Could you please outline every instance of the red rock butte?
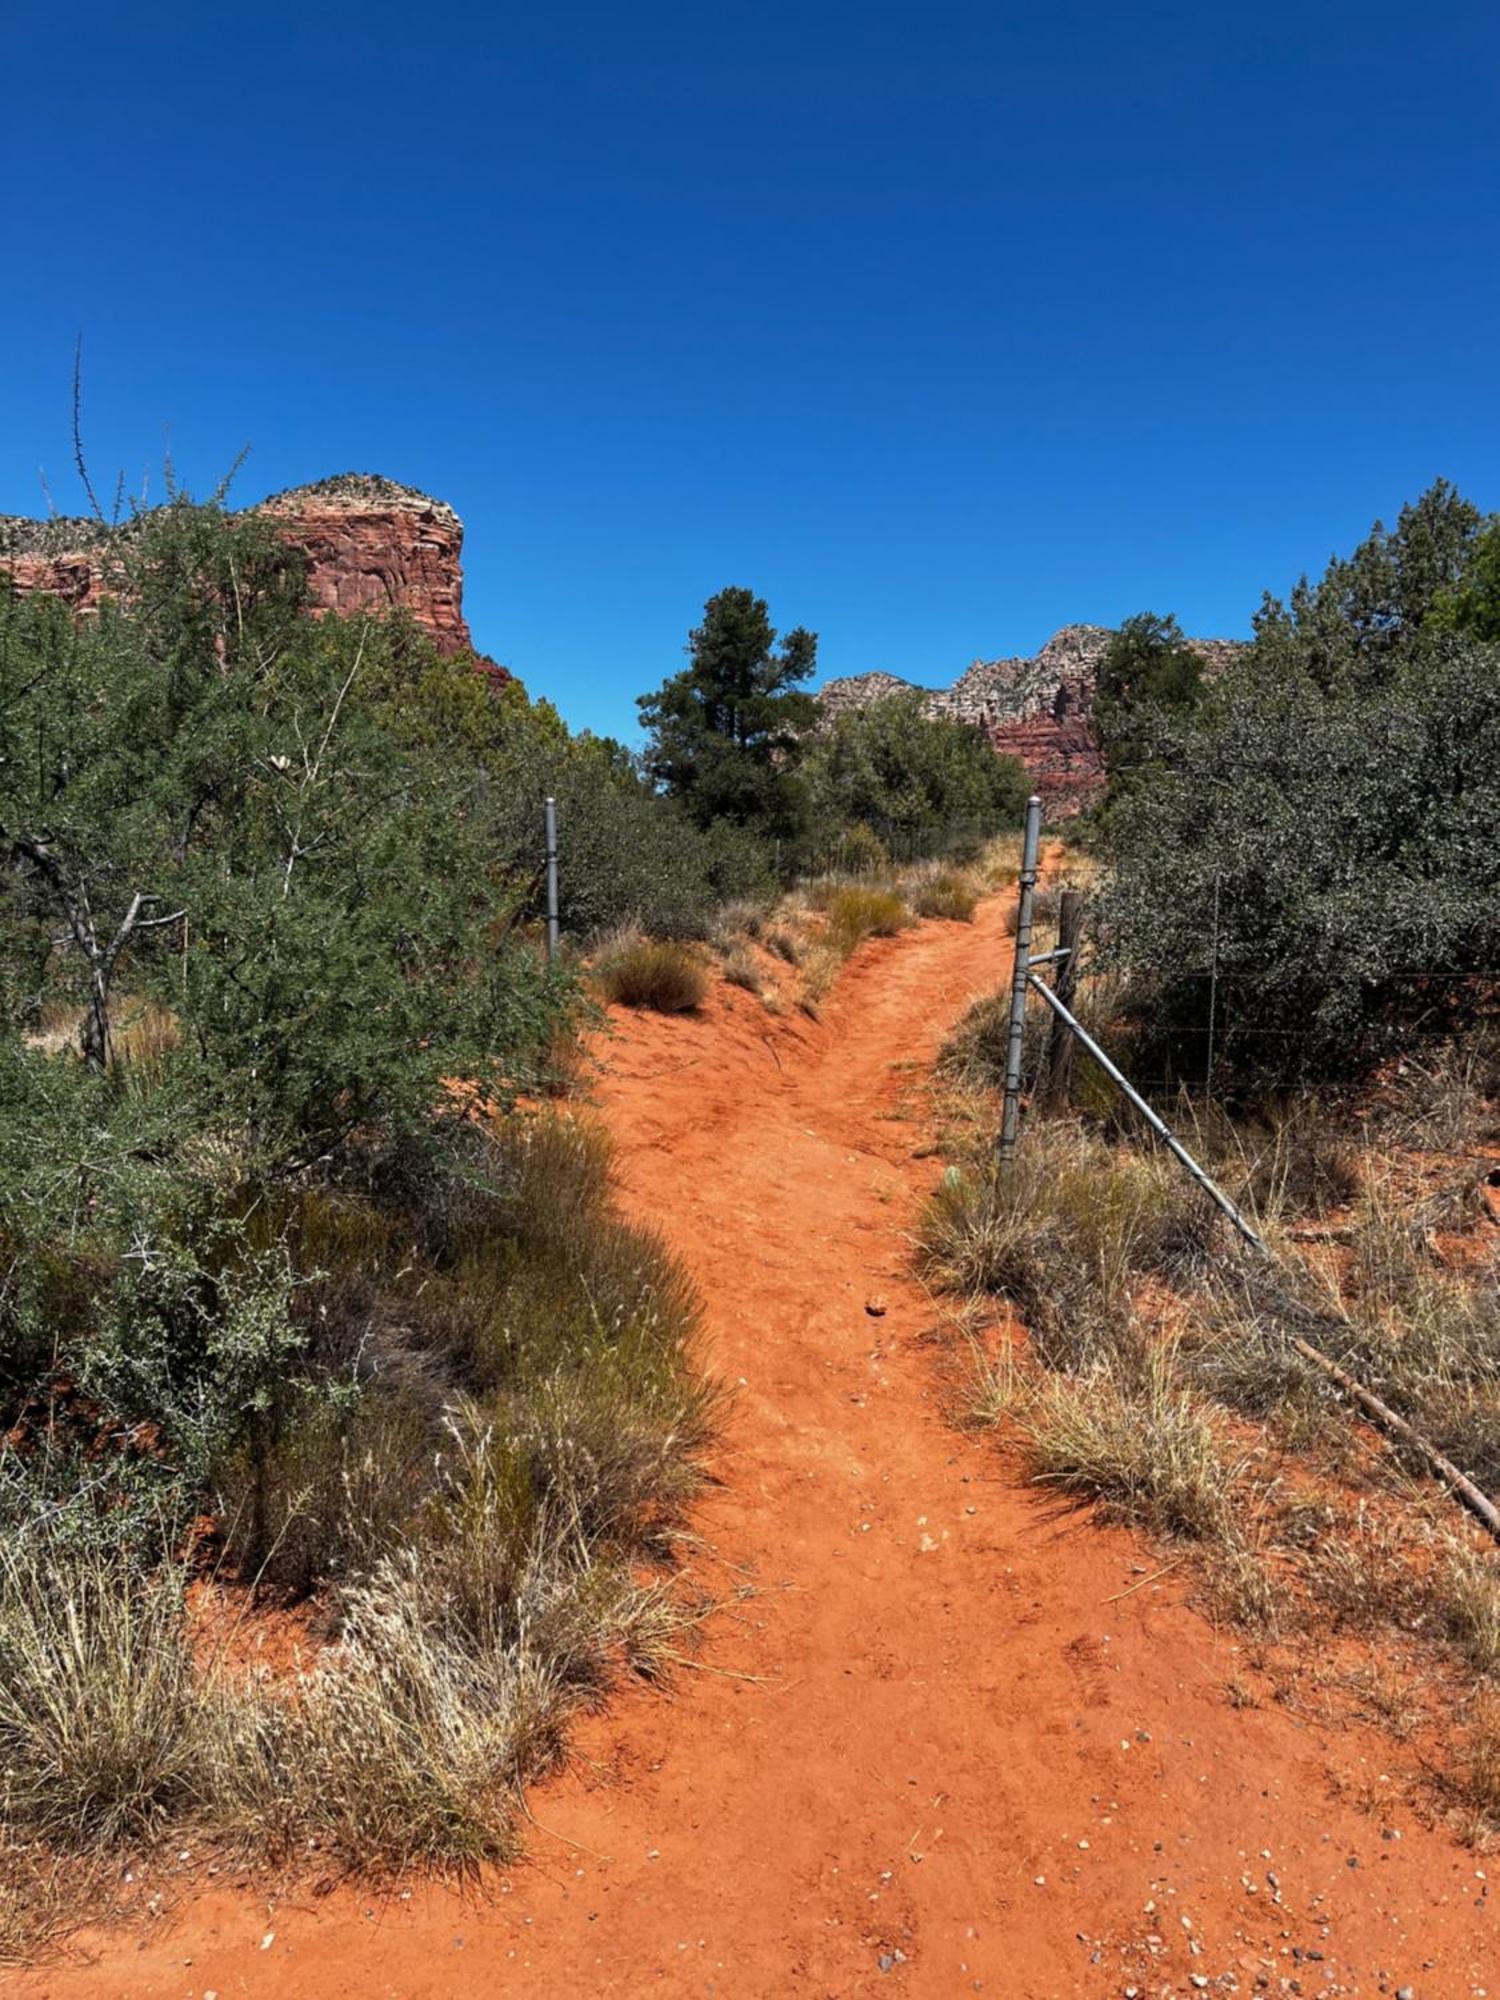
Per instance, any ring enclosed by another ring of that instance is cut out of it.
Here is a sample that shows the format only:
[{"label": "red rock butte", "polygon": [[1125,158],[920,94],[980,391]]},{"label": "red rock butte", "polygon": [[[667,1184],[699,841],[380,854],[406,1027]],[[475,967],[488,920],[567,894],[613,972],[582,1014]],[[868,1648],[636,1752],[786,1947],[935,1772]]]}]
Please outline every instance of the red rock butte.
[{"label": "red rock butte", "polygon": [[[406,611],[445,655],[473,649],[462,607],[462,523],[451,506],[417,490],[378,475],[346,473],[276,494],[248,511],[274,520],[288,541],[306,555],[309,591],[315,611],[344,614],[390,610]],[[0,515],[0,568],[20,591],[44,590],[87,612],[106,593],[105,558],[109,532],[89,519],[36,520]]]},{"label": "red rock butte", "polygon": [[[827,713],[864,708],[896,693],[919,692],[926,712],[981,727],[997,752],[1017,756],[1025,765],[1052,818],[1066,817],[1083,809],[1103,792],[1105,765],[1091,719],[1099,662],[1113,634],[1107,627],[1071,624],[1058,631],[1034,657],[975,661],[949,688],[925,689],[891,674],[878,672],[832,680],[819,693]],[[1243,649],[1243,641],[1191,638],[1187,643],[1203,657],[1207,674],[1216,674],[1230,667]]]}]

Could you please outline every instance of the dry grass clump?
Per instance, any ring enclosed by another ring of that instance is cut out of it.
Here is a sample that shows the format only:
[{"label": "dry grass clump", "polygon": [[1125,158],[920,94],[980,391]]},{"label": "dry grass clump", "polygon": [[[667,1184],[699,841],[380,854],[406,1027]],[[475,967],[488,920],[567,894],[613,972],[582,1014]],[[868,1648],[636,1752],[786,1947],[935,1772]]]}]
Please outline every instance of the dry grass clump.
[{"label": "dry grass clump", "polygon": [[801,962],[803,951],[801,944],[791,931],[783,927],[776,927],[766,933],[764,941],[768,950],[789,965],[796,966]]},{"label": "dry grass clump", "polygon": [[192,1725],[199,1701],[182,1620],[185,1576],[173,1567],[142,1577],[122,1557],[37,1529],[0,1542],[0,1817],[9,1827],[62,1847],[104,1846],[137,1836],[193,1803],[200,1775]]},{"label": "dry grass clump", "polygon": [[1455,1807],[1464,1835],[1476,1846],[1486,1844],[1500,1828],[1500,1697],[1493,1695],[1475,1704],[1467,1726],[1457,1738],[1453,1763],[1437,1777],[1437,1791]]},{"label": "dry grass clump", "polygon": [[1450,1540],[1444,1561],[1437,1574],[1435,1588],[1447,1631],[1475,1672],[1490,1678],[1500,1673],[1500,1577],[1496,1571],[1494,1551]]},{"label": "dry grass clump", "polygon": [[942,1045],[937,1063],[938,1075],[961,1090],[975,1092],[1000,1089],[1004,1082],[1008,1043],[1010,1002],[1008,993],[997,992],[972,1002]]},{"label": "dry grass clump", "polygon": [[762,991],[762,981],[758,965],[753,954],[746,945],[740,944],[730,950],[724,958],[722,965],[722,975],[725,981],[759,997]]},{"label": "dry grass clump", "polygon": [[1500,1027],[1490,1022],[1470,1032],[1466,1037],[1449,1042],[1425,1062],[1409,1061],[1404,1067],[1388,1122],[1394,1144],[1431,1152],[1458,1152],[1495,1135],[1500,1126],[1495,1107],[1500,1097]]},{"label": "dry grass clump", "polygon": [[1305,1103],[1272,1111],[1263,1127],[1253,1125],[1236,1131],[1232,1161],[1227,1178],[1231,1193],[1265,1223],[1284,1216],[1321,1216],[1350,1205],[1361,1192],[1362,1174],[1359,1150],[1316,1106]]},{"label": "dry grass clump", "polygon": [[944,870],[918,885],[913,900],[913,906],[920,917],[965,922],[973,922],[978,900],[978,891],[971,878]]},{"label": "dry grass clump", "polygon": [[595,968],[595,977],[606,999],[612,1003],[666,1013],[691,1012],[701,1005],[708,991],[707,975],[699,957],[689,946],[674,941],[639,938],[623,945],[604,956]]},{"label": "dry grass clump", "polygon": [[1040,1379],[1033,1392],[1013,1413],[1035,1478],[1099,1504],[1108,1514],[1160,1533],[1223,1544],[1234,1539],[1233,1510],[1237,1468],[1226,1454],[1206,1404],[1176,1383],[1169,1354],[1154,1349],[1139,1370],[1102,1369],[1077,1377],[1049,1375]]},{"label": "dry grass clump", "polygon": [[1038,1127],[1004,1170],[992,1164],[972,1172],[950,1167],[926,1206],[919,1227],[919,1256],[925,1276],[944,1291],[1005,1293],[1027,1314],[1076,1295],[1080,1284],[1110,1299],[1133,1277],[1193,1267],[1207,1252],[1213,1233],[1201,1196],[1157,1159],[1114,1148],[1069,1126]]},{"label": "dry grass clump", "polygon": [[827,903],[827,935],[834,948],[846,957],[869,937],[893,937],[911,924],[912,917],[901,895],[890,889],[849,885],[834,890]]}]

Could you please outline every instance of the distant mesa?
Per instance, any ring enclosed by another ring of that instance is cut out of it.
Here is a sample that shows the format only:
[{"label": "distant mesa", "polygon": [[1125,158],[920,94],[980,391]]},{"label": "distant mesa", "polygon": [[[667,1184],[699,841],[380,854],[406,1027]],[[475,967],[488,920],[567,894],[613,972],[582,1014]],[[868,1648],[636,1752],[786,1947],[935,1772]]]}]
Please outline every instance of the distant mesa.
[{"label": "distant mesa", "polygon": [[[1099,662],[1113,634],[1108,627],[1069,624],[1054,634],[1035,657],[975,661],[949,688],[925,689],[890,673],[874,672],[832,680],[818,692],[826,714],[862,709],[899,692],[921,692],[924,712],[982,727],[996,752],[1017,756],[1027,768],[1052,817],[1066,817],[1083,809],[1101,794],[1105,779],[1104,763],[1091,720]],[[1244,649],[1244,642],[1216,639],[1192,639],[1187,642],[1204,658],[1207,672],[1216,674],[1231,666]]]},{"label": "distant mesa", "polygon": [[[445,655],[473,649],[462,607],[462,523],[450,505],[379,474],[344,473],[273,495],[248,511],[275,519],[288,541],[306,555],[308,588],[315,609],[348,615],[365,611],[405,610]],[[20,590],[44,590],[87,612],[106,590],[102,561],[108,531],[87,518],[37,520],[0,515],[0,568]],[[484,661],[495,676],[509,678],[504,669]]]}]

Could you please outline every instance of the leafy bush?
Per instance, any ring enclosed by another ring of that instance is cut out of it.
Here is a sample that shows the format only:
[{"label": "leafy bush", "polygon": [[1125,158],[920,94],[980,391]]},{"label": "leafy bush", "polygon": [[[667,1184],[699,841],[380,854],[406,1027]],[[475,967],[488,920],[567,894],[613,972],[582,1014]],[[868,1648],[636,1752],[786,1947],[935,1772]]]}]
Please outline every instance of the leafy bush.
[{"label": "leafy bush", "polygon": [[816,825],[843,827],[865,826],[905,845],[914,836],[978,824],[994,831],[1022,822],[1030,784],[1017,759],[997,755],[980,729],[953,720],[925,715],[920,692],[899,693],[826,721],[806,747],[805,774]]},{"label": "leafy bush", "polygon": [[1478,516],[1441,486],[1322,578],[1259,614],[1254,647],[1186,719],[1162,724],[1149,777],[1118,802],[1109,833],[1116,873],[1104,915],[1114,957],[1138,979],[1135,1003],[1146,1073],[1203,1077],[1212,1005],[1215,1064],[1227,1081],[1287,1085],[1359,1071],[1390,1050],[1458,1027],[1483,1008],[1500,952],[1500,854],[1487,834],[1500,809],[1500,654],[1433,616],[1439,596],[1463,577]]},{"label": "leafy bush", "polygon": [[640,938],[608,954],[596,968],[596,979],[606,999],[617,1004],[669,1013],[692,1011],[701,1005],[708,991],[707,975],[700,960],[690,949],[668,940]]}]

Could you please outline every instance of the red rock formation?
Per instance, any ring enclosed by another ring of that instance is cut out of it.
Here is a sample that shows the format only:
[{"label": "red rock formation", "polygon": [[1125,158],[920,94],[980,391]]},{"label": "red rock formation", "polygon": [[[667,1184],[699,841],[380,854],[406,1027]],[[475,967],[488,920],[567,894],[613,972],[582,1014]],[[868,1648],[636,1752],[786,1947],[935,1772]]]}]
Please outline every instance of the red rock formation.
[{"label": "red rock formation", "polygon": [[[974,662],[950,688],[920,691],[927,714],[967,722],[982,729],[997,752],[1018,756],[1025,765],[1052,818],[1070,817],[1096,800],[1105,786],[1105,764],[1090,722],[1099,661],[1113,634],[1105,627],[1078,625],[1061,628],[1033,659],[1013,658]],[[874,673],[832,681],[819,693],[826,712],[834,715],[913,687],[890,674]],[[1228,670],[1243,649],[1239,641],[1189,639],[1188,644],[1200,653],[1210,676]]]},{"label": "red rock formation", "polygon": [[[315,610],[349,614],[371,610],[397,609],[407,611],[445,655],[473,648],[462,610],[462,524],[451,507],[416,490],[373,475],[347,474],[275,495],[252,510],[275,521],[288,540],[307,556],[309,589]],[[95,524],[86,520],[33,521],[0,516],[0,573],[8,573],[18,589],[46,591],[87,612],[106,591],[99,550],[103,535]],[[485,668],[506,679],[505,670],[486,660]]]},{"label": "red rock formation", "polygon": [[462,524],[453,509],[427,495],[385,479],[364,475],[343,476],[280,493],[253,510],[282,524],[288,540],[307,555],[309,591],[317,609],[344,614],[391,608],[408,611],[444,654],[473,648],[462,610]]}]

